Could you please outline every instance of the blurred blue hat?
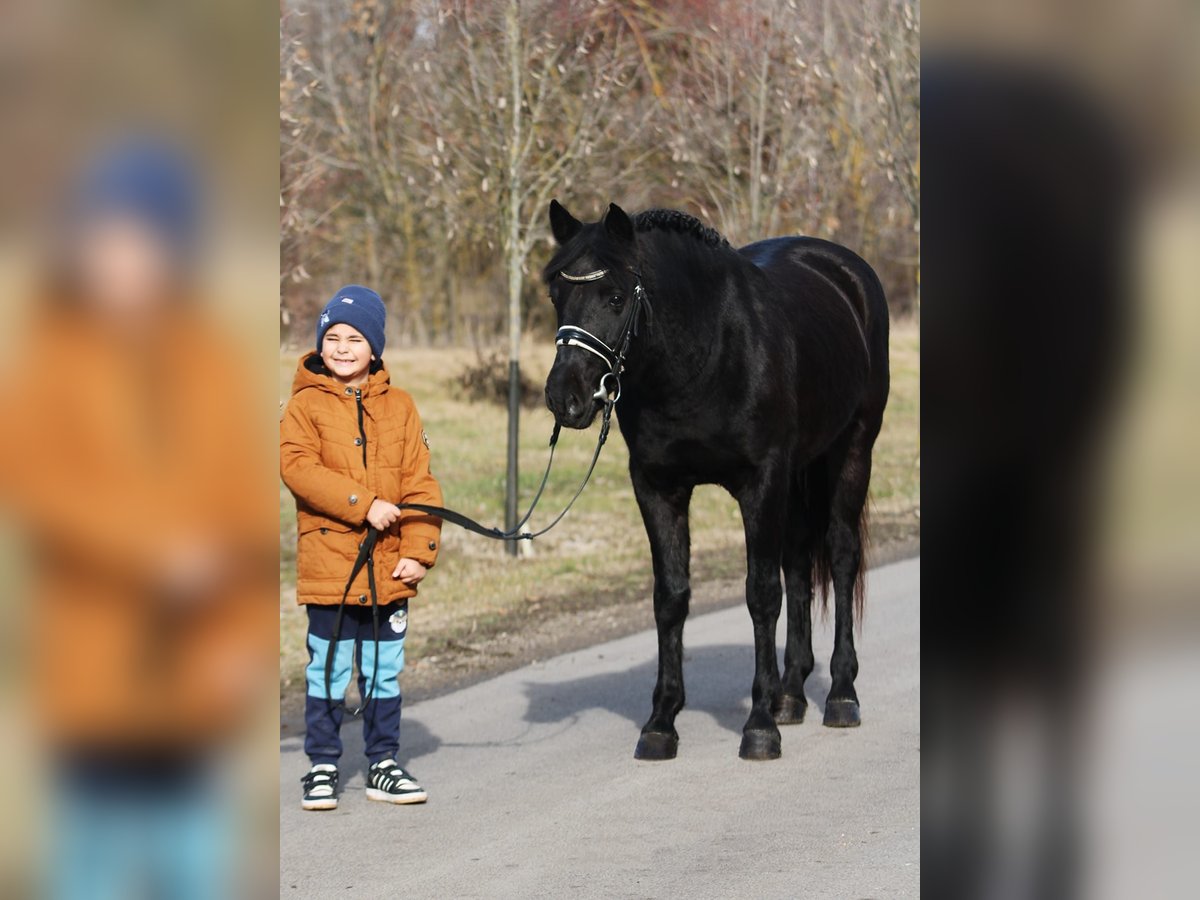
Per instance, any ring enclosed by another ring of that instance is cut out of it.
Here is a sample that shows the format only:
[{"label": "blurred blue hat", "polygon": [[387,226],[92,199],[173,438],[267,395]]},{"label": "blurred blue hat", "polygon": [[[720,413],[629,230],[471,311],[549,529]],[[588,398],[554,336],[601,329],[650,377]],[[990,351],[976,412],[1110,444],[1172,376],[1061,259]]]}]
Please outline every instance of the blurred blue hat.
[{"label": "blurred blue hat", "polygon": [[162,139],[151,137],[137,137],[124,140],[95,157],[84,169],[71,199],[70,210],[77,228],[99,218],[111,215],[127,215],[139,220],[157,232],[179,257],[188,255],[197,243],[200,215],[200,192],[197,174],[187,156],[177,147]]}]

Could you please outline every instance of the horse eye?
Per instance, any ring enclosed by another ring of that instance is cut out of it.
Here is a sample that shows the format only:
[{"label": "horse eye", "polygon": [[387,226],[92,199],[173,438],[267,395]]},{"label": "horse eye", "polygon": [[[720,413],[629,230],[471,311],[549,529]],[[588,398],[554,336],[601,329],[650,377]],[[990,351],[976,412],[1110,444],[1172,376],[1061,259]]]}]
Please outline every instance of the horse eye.
[{"label": "horse eye", "polygon": [[624,304],[624,298],[620,295],[614,295],[609,299],[608,304],[613,310],[620,310]]}]

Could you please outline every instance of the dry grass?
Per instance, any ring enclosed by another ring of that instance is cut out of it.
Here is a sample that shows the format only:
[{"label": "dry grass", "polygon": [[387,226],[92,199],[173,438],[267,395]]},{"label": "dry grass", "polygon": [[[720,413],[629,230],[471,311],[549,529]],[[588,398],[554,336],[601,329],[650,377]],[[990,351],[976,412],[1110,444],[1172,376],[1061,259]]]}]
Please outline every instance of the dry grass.
[{"label": "dry grass", "polygon": [[[651,582],[648,546],[628,476],[625,444],[615,433],[606,446],[589,487],[563,523],[516,560],[505,556],[501,544],[446,527],[439,565],[429,576],[413,606],[408,651],[414,660],[439,654],[471,641],[521,629],[533,617],[560,613],[607,600],[648,594]],[[414,395],[431,441],[435,472],[443,487],[447,505],[489,524],[501,522],[506,438],[506,412],[501,407],[455,400],[447,382],[474,356],[473,350],[389,350],[392,379]],[[892,335],[892,394],[875,455],[872,495],[876,540],[893,535],[916,535],[919,513],[919,331],[913,322],[898,322]],[[742,527],[735,501],[717,487],[698,489],[692,507],[693,574],[699,580],[740,575],[744,560]],[[284,692],[303,684],[304,612],[294,604],[294,508],[289,493],[281,485],[281,688]],[[541,509],[552,515],[570,498],[591,459],[596,427],[587,433],[565,432],[559,442],[558,460]],[[521,497],[528,501],[542,473],[553,419],[545,409],[521,413]],[[540,375],[549,369],[554,348],[539,344],[526,352],[525,369]],[[286,353],[281,361],[281,398],[288,394],[297,356]]]}]

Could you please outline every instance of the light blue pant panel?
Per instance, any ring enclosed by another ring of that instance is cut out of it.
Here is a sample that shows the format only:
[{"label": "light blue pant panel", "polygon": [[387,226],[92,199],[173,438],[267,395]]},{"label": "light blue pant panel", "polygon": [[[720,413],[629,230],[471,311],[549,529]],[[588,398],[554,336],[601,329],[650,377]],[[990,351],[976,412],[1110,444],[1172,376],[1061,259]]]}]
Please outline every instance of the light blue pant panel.
[{"label": "light blue pant panel", "polygon": [[[306,668],[307,692],[309,696],[326,697],[325,672],[326,661],[329,651],[330,642],[310,633],[307,637],[310,658],[310,662]],[[329,689],[331,698],[335,700],[343,700],[351,678],[354,650],[354,639],[338,641],[331,672]]]},{"label": "light blue pant panel", "polygon": [[375,645],[373,641],[364,640],[362,644],[360,670],[367,683],[367,691],[372,697],[385,698],[392,698],[400,696],[398,676],[404,667],[404,638],[396,640],[381,640],[379,644],[378,688],[372,692],[370,681],[374,671]]}]

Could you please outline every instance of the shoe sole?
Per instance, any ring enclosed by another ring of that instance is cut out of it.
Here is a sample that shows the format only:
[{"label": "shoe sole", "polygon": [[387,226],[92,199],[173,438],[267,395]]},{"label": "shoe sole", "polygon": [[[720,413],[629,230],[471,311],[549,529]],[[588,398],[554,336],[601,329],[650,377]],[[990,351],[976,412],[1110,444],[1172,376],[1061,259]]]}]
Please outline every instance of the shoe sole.
[{"label": "shoe sole", "polygon": [[366,788],[366,797],[370,800],[401,805],[416,804],[427,802],[427,793],[423,791],[397,795],[386,792],[378,789]]},{"label": "shoe sole", "polygon": [[337,808],[338,802],[336,798],[326,798],[328,799],[306,800],[302,800],[302,809],[311,811],[332,810]]}]

